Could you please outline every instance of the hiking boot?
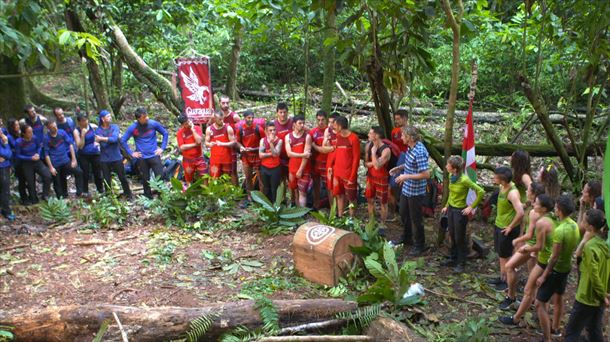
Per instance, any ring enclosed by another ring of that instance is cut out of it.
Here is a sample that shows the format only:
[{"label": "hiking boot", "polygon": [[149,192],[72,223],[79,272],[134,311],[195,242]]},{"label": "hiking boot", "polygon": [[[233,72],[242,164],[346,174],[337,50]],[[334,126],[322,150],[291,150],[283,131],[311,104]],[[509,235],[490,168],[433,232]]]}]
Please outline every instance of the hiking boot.
[{"label": "hiking boot", "polygon": [[440,264],[440,266],[447,267],[457,266],[456,265],[456,261],[453,259],[449,258],[445,260],[443,260]]},{"label": "hiking boot", "polygon": [[499,307],[502,310],[506,310],[510,309],[512,305],[516,302],[516,300],[515,298],[511,298],[507,296],[500,304]]},{"label": "hiking boot", "polygon": [[494,289],[498,292],[503,292],[507,290],[508,288],[508,286],[506,282],[501,282],[503,283],[496,284],[494,287]]},{"label": "hiking boot", "polygon": [[493,278],[495,279],[491,279],[487,281],[487,284],[491,285],[495,285],[500,284],[505,282],[500,278]]},{"label": "hiking boot", "polygon": [[453,272],[456,273],[464,273],[465,271],[465,265],[463,264],[458,264],[454,267]]},{"label": "hiking boot", "polygon": [[520,324],[514,320],[514,316],[500,316],[497,320],[506,325],[517,326]]}]

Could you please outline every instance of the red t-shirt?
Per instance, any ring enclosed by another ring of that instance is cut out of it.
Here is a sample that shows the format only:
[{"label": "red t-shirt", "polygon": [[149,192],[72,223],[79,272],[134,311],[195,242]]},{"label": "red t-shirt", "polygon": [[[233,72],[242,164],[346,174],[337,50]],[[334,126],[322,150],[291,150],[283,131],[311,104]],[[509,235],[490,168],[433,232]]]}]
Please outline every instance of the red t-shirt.
[{"label": "red t-shirt", "polygon": [[235,125],[237,124],[236,115],[237,115],[236,112],[232,111],[222,119],[225,124],[227,124],[233,128],[235,131]]},{"label": "red t-shirt", "polygon": [[[180,147],[185,144],[191,144],[196,143],[195,138],[193,132],[190,128],[186,128],[182,127],[177,132],[177,138],[178,146]],[[202,151],[201,144],[197,145],[199,146],[182,151],[182,154],[184,158],[194,159],[202,156]],[[193,126],[194,131],[201,137],[202,135],[202,131],[200,126]]]},{"label": "red t-shirt", "polygon": [[391,141],[398,146],[401,152],[406,152],[408,148],[408,146],[403,142],[402,137],[402,127],[394,127],[391,133]]},{"label": "red t-shirt", "polygon": [[[377,169],[375,167],[371,167],[367,168],[369,176],[375,178],[381,178],[388,177],[389,175],[387,168],[387,162],[388,164],[387,160],[386,162],[381,168]],[[378,159],[382,156],[383,150],[391,148],[387,145],[382,143],[377,150],[376,155]],[[370,162],[371,162],[373,157],[369,154],[373,151],[371,151],[370,147],[366,147],[368,148],[367,160],[365,161]]]},{"label": "red t-shirt", "polygon": [[[296,137],[292,132],[288,136],[292,152],[297,153],[302,153],[305,151],[307,132],[303,132],[303,133],[300,137]],[[299,169],[301,165],[303,158],[291,157],[293,158],[289,158],[289,172],[296,173]],[[304,168],[304,174],[309,170],[309,162],[308,160]]]},{"label": "red t-shirt", "polygon": [[[318,127],[316,127],[309,131],[309,135],[311,136],[312,140],[312,142],[319,146],[323,145],[324,136],[324,132],[327,128],[321,129]],[[312,153],[314,157],[314,160],[317,161],[326,162],[327,158],[328,158],[328,154],[322,153],[317,152],[315,149],[312,149]]]},{"label": "red t-shirt", "polygon": [[[274,157],[261,158],[261,165],[267,168],[274,168],[279,166],[280,164],[280,159],[279,155]],[[269,142],[267,137],[265,137],[264,139],[263,137],[264,152],[266,153],[270,153],[271,151]],[[276,138],[274,142],[274,146],[276,146],[280,139]]]},{"label": "red t-shirt", "polygon": [[[228,164],[232,163],[231,149],[230,147],[213,145],[211,149],[210,164]],[[210,142],[229,142],[228,128],[229,126],[225,124],[221,128],[217,128],[215,124],[213,124],[210,126],[211,134]]]},{"label": "red t-shirt", "polygon": [[351,132],[347,137],[340,136],[342,135],[337,133],[336,137],[335,150],[331,165],[333,169],[333,175],[340,178],[349,180],[351,182],[357,182],[357,173],[360,160],[360,143],[356,133]]},{"label": "red t-shirt", "polygon": [[237,141],[241,143],[244,147],[249,148],[258,148],[260,143],[261,138],[265,137],[265,133],[259,126],[255,125],[248,126],[244,124],[238,129],[237,136]]},{"label": "red t-shirt", "polygon": [[[274,119],[274,123],[276,128],[276,133],[277,137],[283,140],[284,140],[285,136],[292,131],[293,122],[292,118],[290,118],[283,124],[280,123],[277,119]],[[283,146],[281,152],[280,157],[285,163],[288,159],[286,152],[285,146]]]}]

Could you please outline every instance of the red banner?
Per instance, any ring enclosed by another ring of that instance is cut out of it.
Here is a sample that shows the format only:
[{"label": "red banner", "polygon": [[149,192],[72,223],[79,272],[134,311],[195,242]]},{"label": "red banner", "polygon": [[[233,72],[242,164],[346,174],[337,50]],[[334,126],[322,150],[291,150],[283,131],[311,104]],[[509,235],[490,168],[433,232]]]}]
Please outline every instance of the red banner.
[{"label": "red banner", "polygon": [[192,58],[176,58],[176,64],[178,68],[179,84],[181,91],[182,98],[185,104],[184,110],[187,116],[196,124],[205,124],[213,116],[214,110],[214,104],[212,90],[209,57],[194,57]]}]

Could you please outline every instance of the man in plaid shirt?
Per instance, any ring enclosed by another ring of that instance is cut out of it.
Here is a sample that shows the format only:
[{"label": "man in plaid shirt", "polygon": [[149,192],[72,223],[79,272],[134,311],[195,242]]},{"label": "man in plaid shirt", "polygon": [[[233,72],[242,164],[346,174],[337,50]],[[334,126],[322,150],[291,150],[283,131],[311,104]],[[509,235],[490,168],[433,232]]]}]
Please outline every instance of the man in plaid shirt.
[{"label": "man in plaid shirt", "polygon": [[405,156],[405,163],[394,168],[390,172],[392,175],[401,173],[396,179],[397,184],[402,184],[402,191],[400,201],[400,213],[401,219],[404,229],[404,233],[401,239],[392,243],[409,245],[413,244],[413,248],[409,254],[412,256],[420,256],[425,250],[425,240],[422,209],[423,202],[426,191],[427,178],[430,178],[429,167],[429,154],[422,142],[418,130],[412,126],[405,126],[402,131],[402,138],[405,144],[409,146]]}]

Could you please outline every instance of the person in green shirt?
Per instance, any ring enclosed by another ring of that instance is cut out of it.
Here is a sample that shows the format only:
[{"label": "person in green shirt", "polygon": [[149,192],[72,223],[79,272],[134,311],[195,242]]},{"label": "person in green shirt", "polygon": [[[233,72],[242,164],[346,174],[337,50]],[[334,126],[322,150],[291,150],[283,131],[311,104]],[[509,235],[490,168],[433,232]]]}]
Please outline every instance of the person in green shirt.
[{"label": "person in green shirt", "polygon": [[[555,204],[554,200],[548,194],[540,194],[535,198],[533,211],[537,213],[535,224],[535,230],[531,227],[536,233],[536,241],[534,245],[525,244],[518,248],[516,255],[518,254],[529,255],[537,253],[536,264],[529,274],[524,290],[524,294],[517,311],[514,316],[502,316],[497,319],[506,325],[518,325],[521,319],[533,302],[537,287],[536,282],[540,275],[544,272],[551,254],[553,243],[553,231],[556,225],[556,221],[551,217]],[[514,302],[515,295],[509,286],[509,295],[512,300],[510,303]],[[511,281],[516,283],[516,279],[508,282],[512,285]]]},{"label": "person in green shirt", "polygon": [[595,342],[604,340],[602,329],[603,325],[604,308],[610,306],[610,254],[607,243],[601,236],[605,223],[604,213],[597,209],[591,209],[586,212],[584,223],[586,231],[593,236],[585,245],[583,251],[583,257],[580,267],[581,276],[576,293],[576,297],[565,332],[565,342],[579,341],[580,336],[583,329],[588,331],[588,341]]},{"label": "person in green shirt", "polygon": [[[559,222],[553,233],[553,245],[551,255],[549,259],[548,264],[543,273],[537,280],[536,283],[539,287],[536,297],[536,308],[539,320],[544,336],[544,340],[550,342],[551,340],[551,333],[556,336],[559,331],[561,319],[563,312],[563,295],[565,291],[569,274],[572,267],[572,256],[580,240],[580,234],[579,229],[575,221],[570,218],[575,209],[574,203],[570,195],[562,195],[556,200],[555,213]],[[546,305],[552,297],[554,298],[553,305],[554,303],[553,329],[551,329],[551,324]]]},{"label": "person in green shirt", "polygon": [[[448,216],[448,226],[452,244],[451,249],[450,258],[441,264],[444,266],[455,266],[453,270],[457,273],[464,272],[467,253],[467,231],[468,217],[481,201],[484,193],[484,190],[463,173],[464,167],[464,162],[462,158],[458,156],[452,156],[447,160],[446,169],[450,175],[449,192],[449,196],[446,206],[442,209],[442,213]],[[476,194],[476,198],[470,203],[468,203],[469,192],[472,188]]]},{"label": "person in green shirt", "polygon": [[[534,200],[531,202],[535,208],[529,212],[530,226],[528,232],[513,241],[516,251],[509,260],[506,265],[508,292],[506,297],[499,306],[503,311],[509,309],[516,300],[518,274],[516,269],[530,260],[537,252],[541,250],[544,245],[544,242],[538,242],[535,237],[527,239],[528,235],[532,237],[538,226],[542,229],[546,229],[553,226],[553,220],[549,217],[554,208],[554,201],[547,195],[542,194],[537,196],[533,196]],[[537,188],[539,183],[531,183],[528,192],[528,196],[532,197],[532,188]],[[525,243],[519,243],[523,241],[528,241]]]},{"label": "person in green shirt", "polygon": [[510,162],[513,174],[513,181],[515,185],[519,192],[521,201],[524,205],[527,201],[527,196],[526,192],[532,182],[531,171],[531,163],[529,154],[525,151],[521,150],[517,150],[511,155]]},{"label": "person in green shirt", "polygon": [[524,215],[524,209],[521,201],[519,192],[512,182],[512,172],[510,168],[506,167],[499,167],[495,169],[494,181],[499,187],[494,234],[494,244],[495,250],[499,257],[500,277],[489,282],[498,291],[505,291],[508,287],[506,280],[506,263],[513,254],[513,240],[517,238],[520,234],[520,224]]}]

